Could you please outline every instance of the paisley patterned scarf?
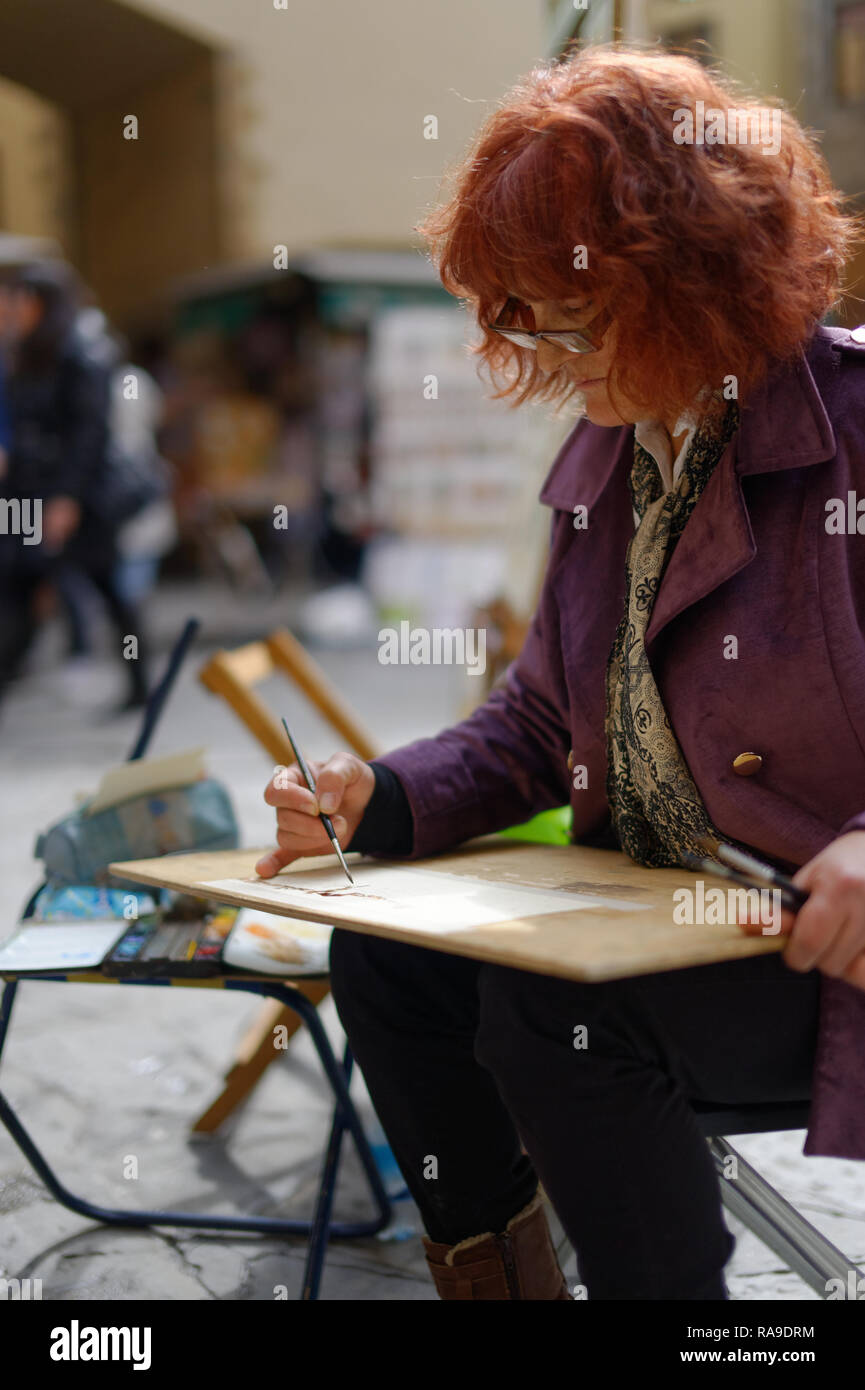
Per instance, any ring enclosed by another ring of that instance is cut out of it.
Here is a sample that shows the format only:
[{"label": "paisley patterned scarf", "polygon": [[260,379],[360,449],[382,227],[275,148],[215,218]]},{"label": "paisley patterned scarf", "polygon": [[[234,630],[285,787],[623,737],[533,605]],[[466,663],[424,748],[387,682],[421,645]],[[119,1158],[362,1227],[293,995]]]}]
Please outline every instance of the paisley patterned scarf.
[{"label": "paisley patterned scarf", "polygon": [[626,601],[608,661],[606,685],[607,792],[615,833],[623,850],[638,863],[653,867],[678,867],[682,850],[705,854],[697,842],[702,835],[726,838],[712,825],[671,726],[645,653],[644,640],[664,571],[694,506],[739,423],[738,406],[731,400],[723,417],[704,421],[696,429],[679,478],[671,491],[665,494],[656,460],[635,440],[633,468],[628,482],[634,507],[640,520],[626,554]]}]

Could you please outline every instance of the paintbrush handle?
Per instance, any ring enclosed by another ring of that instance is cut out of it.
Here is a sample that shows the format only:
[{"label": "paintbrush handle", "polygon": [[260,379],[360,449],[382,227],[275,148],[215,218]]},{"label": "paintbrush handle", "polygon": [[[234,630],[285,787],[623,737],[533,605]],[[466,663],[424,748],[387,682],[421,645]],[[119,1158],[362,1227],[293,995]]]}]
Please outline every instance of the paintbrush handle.
[{"label": "paintbrush handle", "polygon": [[[741,871],[723,863],[719,864],[707,857],[704,859],[687,852],[681,856],[687,867],[710,874],[720,878],[735,882],[747,888],[757,891],[766,890],[770,885],[760,877],[755,883],[754,874],[750,877]],[[774,890],[779,893],[782,906],[795,914],[801,907],[809,895],[794,885],[784,886],[774,883]]]},{"label": "paintbrush handle", "polygon": [[807,899],[808,893],[801,889],[788,877],[773,867],[722,841],[718,846],[717,851],[718,856],[731,870],[745,873],[777,888],[788,895],[796,904],[791,910],[798,910]]},{"label": "paintbrush handle", "polygon": [[[309,790],[314,796],[316,793],[316,784],[284,717],[282,723],[296,760]],[[343,868],[350,882],[354,882],[346,864],[339,842],[330,817],[319,809],[318,816],[323,825],[328,836],[337,853]]]},{"label": "paintbrush handle", "polygon": [[282,723],[296,760],[306,783],[308,789],[314,794],[316,790],[315,782],[302,754],[284,718],[283,717]]},{"label": "paintbrush handle", "polygon": [[[292,748],[294,755],[310,793],[316,794],[316,787],[315,782],[302,754],[284,718],[282,723]],[[336,843],[336,835],[330,817],[319,810],[319,818],[332,842]]]}]

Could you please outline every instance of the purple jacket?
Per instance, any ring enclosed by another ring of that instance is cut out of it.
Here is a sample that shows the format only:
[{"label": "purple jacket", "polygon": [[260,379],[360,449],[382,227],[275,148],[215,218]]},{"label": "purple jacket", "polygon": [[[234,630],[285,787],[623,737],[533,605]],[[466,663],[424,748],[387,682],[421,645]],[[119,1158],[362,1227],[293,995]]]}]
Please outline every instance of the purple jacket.
[{"label": "purple jacket", "polygon": [[[855,331],[819,328],[796,366],[776,369],[741,413],[740,427],[710,478],[673,553],[657,596],[645,643],[656,682],[695,782],[719,831],[794,870],[846,830],[865,829],[865,327]],[[553,511],[551,552],[539,603],[522,652],[503,683],[466,721],[376,759],[397,773],[410,803],[414,826],[413,859],[523,821],[541,810],[571,802],[575,841],[599,832],[607,820],[604,682],[606,663],[624,600],[624,557],[634,524],[626,481],[633,456],[633,427],[605,428],[581,420],[563,444],[539,496]],[[865,993],[824,975],[810,1122],[804,1153],[865,1159]],[[736,776],[731,763],[744,751],[759,753],[763,763],[753,776]],[[569,750],[587,770],[586,788],[574,790],[567,764]],[[834,498],[849,530],[839,534],[826,505]],[[588,508],[588,526],[575,530],[574,507]],[[738,640],[738,659],[725,659],[725,640]]]}]

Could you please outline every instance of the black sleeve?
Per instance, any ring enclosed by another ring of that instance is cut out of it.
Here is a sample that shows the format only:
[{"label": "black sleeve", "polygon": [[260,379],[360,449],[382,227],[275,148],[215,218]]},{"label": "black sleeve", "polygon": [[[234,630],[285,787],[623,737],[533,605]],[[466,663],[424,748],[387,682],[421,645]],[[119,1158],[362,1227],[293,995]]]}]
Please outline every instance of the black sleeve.
[{"label": "black sleeve", "polygon": [[375,775],[375,789],[358,827],[346,848],[351,851],[398,856],[411,854],[413,844],[413,821],[408,799],[397,775],[389,768],[372,760],[369,764]]}]

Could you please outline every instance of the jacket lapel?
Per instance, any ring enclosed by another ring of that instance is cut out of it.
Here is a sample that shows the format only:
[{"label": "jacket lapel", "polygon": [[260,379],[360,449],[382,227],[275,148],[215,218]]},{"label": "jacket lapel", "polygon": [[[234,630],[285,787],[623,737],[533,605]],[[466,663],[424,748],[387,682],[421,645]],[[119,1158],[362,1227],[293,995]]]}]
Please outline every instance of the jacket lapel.
[{"label": "jacket lapel", "polygon": [[751,562],[757,549],[738,474],[736,470],[737,445],[735,436],[728,446],[703,491],[673,552],[659,588],[645,638],[646,653],[650,655],[656,639],[665,626],[688,607],[705,597]]},{"label": "jacket lapel", "polygon": [[[755,392],[750,404],[741,408],[740,425],[704,490],[673,553],[659,589],[645,641],[648,654],[667,623],[740,571],[754,559],[757,549],[741,485],[742,476],[810,465],[833,458],[836,448],[834,432],[806,355],[802,355],[792,367],[775,369]],[[590,527],[592,511],[613,477],[629,471],[633,455],[633,425],[619,429],[594,426],[581,420],[561,447],[539,496],[542,503],[570,512],[580,503],[588,507]],[[817,329],[815,348],[828,353],[839,330]]]},{"label": "jacket lapel", "polygon": [[660,587],[645,639],[647,655],[665,626],[688,607],[702,599],[753,561],[757,548],[741,484],[742,476],[807,466],[832,458],[836,449],[835,436],[807,358],[803,355],[793,367],[771,373],[741,413],[740,425],[698,501],[671,558]]}]

